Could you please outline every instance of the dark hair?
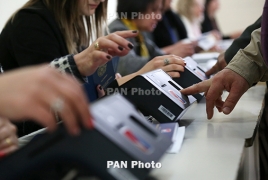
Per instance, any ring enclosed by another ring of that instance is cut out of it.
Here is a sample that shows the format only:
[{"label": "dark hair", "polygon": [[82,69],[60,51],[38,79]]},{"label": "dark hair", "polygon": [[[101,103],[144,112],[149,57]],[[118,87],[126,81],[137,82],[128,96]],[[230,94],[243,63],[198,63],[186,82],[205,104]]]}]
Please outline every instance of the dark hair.
[{"label": "dark hair", "polygon": [[118,0],[117,10],[118,16],[118,18],[122,18],[133,19],[132,14],[132,13],[136,12],[137,13],[142,13],[146,12],[147,9],[149,5],[155,2],[157,0]]},{"label": "dark hair", "polygon": [[212,0],[206,0],[205,3],[204,8],[204,12],[207,13],[209,4]]}]

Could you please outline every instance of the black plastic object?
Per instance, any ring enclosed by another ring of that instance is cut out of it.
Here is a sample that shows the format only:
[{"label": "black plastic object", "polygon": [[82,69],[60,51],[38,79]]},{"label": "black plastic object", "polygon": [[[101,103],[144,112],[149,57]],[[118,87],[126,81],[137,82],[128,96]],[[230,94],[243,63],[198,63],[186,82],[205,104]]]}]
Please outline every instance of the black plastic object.
[{"label": "black plastic object", "polygon": [[172,80],[170,76],[160,69],[135,77],[120,87],[120,93],[128,99],[145,115],[151,115],[161,123],[171,122],[178,121],[182,115],[186,112],[186,110],[196,99],[191,96],[187,97],[180,93],[182,87]]},{"label": "black plastic object", "polygon": [[[204,70],[200,67],[198,65],[192,58],[188,57],[184,58],[186,65],[184,71],[185,72],[180,72],[180,77],[178,78],[173,78],[174,81],[184,88],[186,88],[198,83],[204,80],[208,79],[208,78],[205,74]],[[197,99],[198,103],[204,96],[204,93],[198,93],[200,94],[196,94],[192,95]]]},{"label": "black plastic object", "polygon": [[[47,133],[42,135],[13,154],[5,158],[0,161],[0,179],[8,180],[19,179],[25,179],[29,180],[38,179],[76,179],[73,177],[96,177],[100,179],[116,179],[120,180],[133,179],[145,179],[151,169],[141,168],[130,168],[133,161],[140,161],[144,163],[158,162],[160,158],[170,146],[171,141],[157,131],[153,125],[146,121],[125,98],[119,95],[114,95],[102,99],[92,104],[90,108],[94,119],[94,129],[90,130],[83,129],[79,136],[70,136],[64,127],[60,126],[57,131],[51,134]],[[128,168],[107,168],[108,161],[119,162],[127,162]]]}]

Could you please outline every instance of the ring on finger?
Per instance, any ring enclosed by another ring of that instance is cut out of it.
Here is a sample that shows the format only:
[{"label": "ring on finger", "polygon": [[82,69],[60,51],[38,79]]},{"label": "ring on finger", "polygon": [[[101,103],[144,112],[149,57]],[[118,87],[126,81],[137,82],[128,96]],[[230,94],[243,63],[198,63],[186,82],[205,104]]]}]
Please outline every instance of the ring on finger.
[{"label": "ring on finger", "polygon": [[9,145],[12,143],[11,138],[6,138],[5,141],[6,144]]},{"label": "ring on finger", "polygon": [[96,50],[100,50],[101,49],[98,41],[94,44],[94,47]]},{"label": "ring on finger", "polygon": [[63,110],[64,106],[64,102],[62,98],[57,98],[52,102],[51,107],[51,109],[55,112],[61,112]]},{"label": "ring on finger", "polygon": [[166,66],[170,64],[169,59],[164,59],[164,66]]}]

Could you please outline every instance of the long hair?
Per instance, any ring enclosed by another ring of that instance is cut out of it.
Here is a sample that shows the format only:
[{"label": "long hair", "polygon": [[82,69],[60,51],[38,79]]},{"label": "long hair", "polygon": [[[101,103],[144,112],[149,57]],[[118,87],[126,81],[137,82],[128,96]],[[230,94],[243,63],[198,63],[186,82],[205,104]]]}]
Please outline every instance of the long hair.
[{"label": "long hair", "polygon": [[204,9],[204,13],[207,14],[208,14],[208,7],[210,3],[212,0],[205,0]]},{"label": "long hair", "polygon": [[176,9],[179,14],[184,16],[191,21],[195,20],[194,19],[194,18],[191,12],[192,10],[192,8],[194,4],[194,0],[178,0],[177,4]]},{"label": "long hair", "polygon": [[49,10],[51,10],[60,28],[66,42],[67,48],[70,54],[76,54],[80,48],[84,48],[88,46],[90,41],[93,41],[93,38],[99,37],[103,35],[104,25],[107,20],[107,0],[99,5],[96,10],[94,15],[90,16],[80,16],[78,9],[78,0],[29,0],[25,5],[12,15],[11,20],[13,20],[19,10],[24,9],[31,8],[32,5],[39,1],[43,1]]}]

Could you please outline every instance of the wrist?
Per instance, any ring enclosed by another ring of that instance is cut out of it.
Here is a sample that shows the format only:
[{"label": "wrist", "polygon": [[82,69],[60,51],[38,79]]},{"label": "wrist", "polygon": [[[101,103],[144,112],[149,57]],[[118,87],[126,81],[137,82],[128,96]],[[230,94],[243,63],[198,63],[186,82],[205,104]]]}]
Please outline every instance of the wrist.
[{"label": "wrist", "polygon": [[85,72],[84,71],[84,62],[87,62],[88,61],[88,57],[86,52],[85,54],[85,50],[83,51],[82,52],[77,54],[73,56],[75,62],[77,66],[78,71],[79,71],[82,76],[87,76]]}]

